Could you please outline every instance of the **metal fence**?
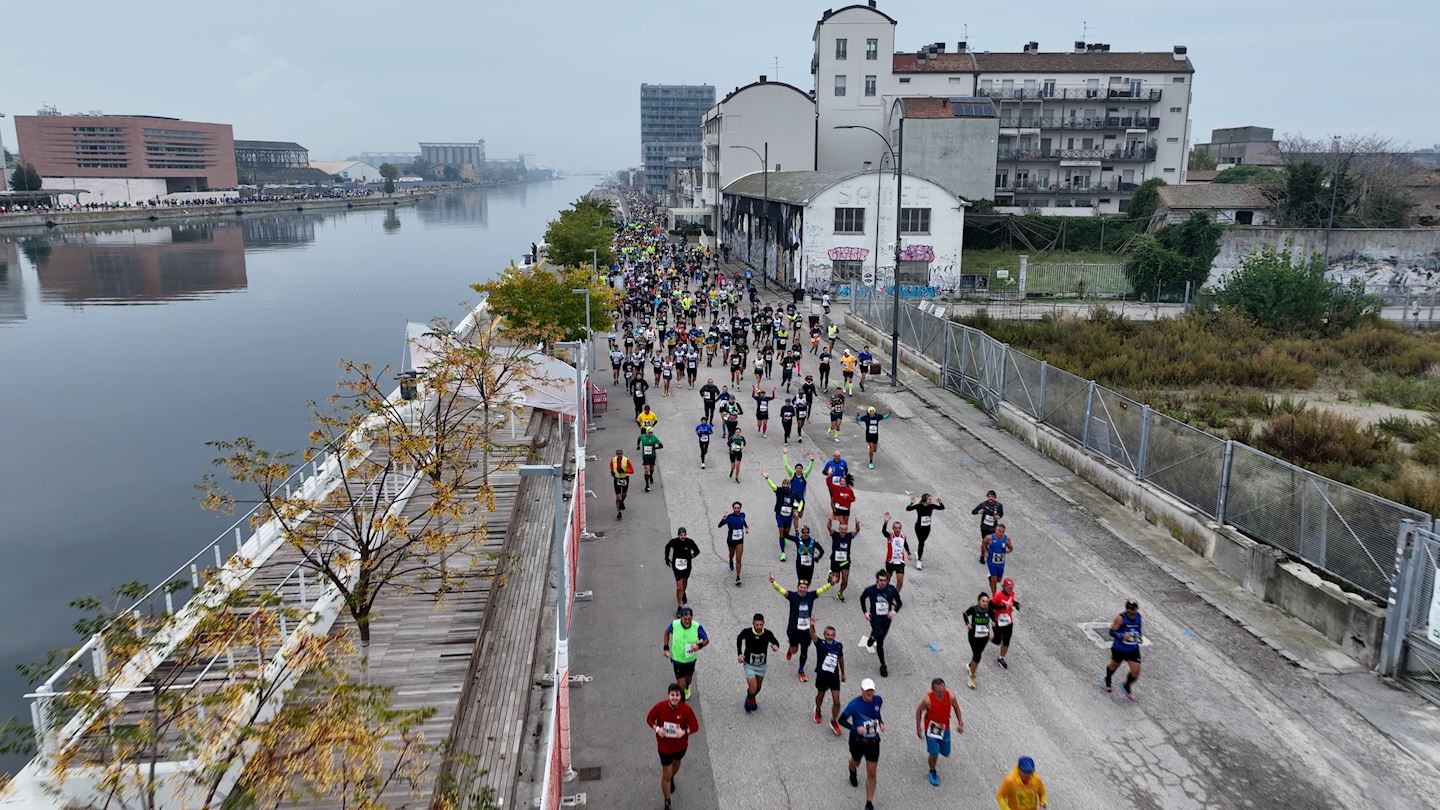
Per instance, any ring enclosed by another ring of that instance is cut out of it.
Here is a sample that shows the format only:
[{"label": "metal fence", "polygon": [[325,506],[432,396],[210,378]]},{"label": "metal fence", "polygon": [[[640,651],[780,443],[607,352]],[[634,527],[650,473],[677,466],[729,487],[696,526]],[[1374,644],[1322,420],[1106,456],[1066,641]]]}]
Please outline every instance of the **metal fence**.
[{"label": "metal fence", "polygon": [[[900,341],[941,366],[943,384],[992,413],[1003,400],[1081,446],[1212,518],[1307,562],[1369,596],[1383,600],[1395,576],[1395,537],[1403,520],[1431,526],[1430,515],[1315,474],[1250,447],[1198,430],[1104,387],[1020,352],[978,330],[936,315],[932,306],[901,302],[899,323]],[[861,287],[852,302],[852,312],[885,335],[891,332],[892,299]]]},{"label": "metal fence", "polygon": [[970,294],[976,297],[991,298],[1038,296],[1083,296],[1123,297],[1133,294],[1133,287],[1124,273],[1123,262],[1026,262],[1023,285],[1018,260],[1013,267],[1004,268],[1006,277],[1002,278],[993,270],[987,289]]},{"label": "metal fence", "polygon": [[1440,535],[1435,526],[1408,523],[1402,526],[1396,539],[1396,552],[1398,576],[1391,590],[1380,654],[1379,672],[1402,677],[1420,694],[1440,705],[1440,591]]}]

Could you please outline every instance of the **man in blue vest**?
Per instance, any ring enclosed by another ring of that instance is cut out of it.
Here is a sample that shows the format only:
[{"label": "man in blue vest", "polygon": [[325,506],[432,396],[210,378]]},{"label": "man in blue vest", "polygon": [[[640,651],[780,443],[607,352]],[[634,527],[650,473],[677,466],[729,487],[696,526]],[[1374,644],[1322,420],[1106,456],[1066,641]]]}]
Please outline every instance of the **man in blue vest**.
[{"label": "man in blue vest", "polygon": [[1141,670],[1141,660],[1140,647],[1143,642],[1142,618],[1138,610],[1138,604],[1132,599],[1125,603],[1124,611],[1116,616],[1109,630],[1109,634],[1112,638],[1111,661],[1106,668],[1103,685],[1107,693],[1112,692],[1112,676],[1123,662],[1128,664],[1128,672],[1123,687],[1126,697],[1132,701],[1136,699],[1131,688],[1139,678]]}]

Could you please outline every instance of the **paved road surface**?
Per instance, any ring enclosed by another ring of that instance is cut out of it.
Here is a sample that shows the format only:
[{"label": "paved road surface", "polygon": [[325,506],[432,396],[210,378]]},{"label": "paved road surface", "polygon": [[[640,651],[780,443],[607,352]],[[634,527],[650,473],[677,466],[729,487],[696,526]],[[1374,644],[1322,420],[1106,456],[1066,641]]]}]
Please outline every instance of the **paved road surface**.
[{"label": "paved road surface", "polygon": [[[1048,478],[1069,479],[1069,472],[1037,456],[1000,458],[909,392],[874,385],[849,403],[897,412],[883,427],[876,471],[868,471],[858,425],[848,421],[840,446],[856,474],[857,514],[863,521],[850,597],[843,605],[827,595],[816,604],[819,625],[836,624],[849,661],[848,700],[863,677],[876,677],[887,712],[876,807],[993,808],[994,787],[1020,754],[1034,756],[1057,808],[1416,808],[1440,806],[1435,766],[1409,755],[1286,661],[1015,465],[1022,464]],[[581,589],[595,589],[595,601],[578,606],[572,645],[574,669],[596,678],[573,697],[574,765],[603,768],[599,780],[571,783],[566,792],[586,792],[591,808],[659,808],[658,763],[642,717],[671,681],[660,638],[673,613],[673,578],[662,562],[662,546],[683,525],[704,550],[690,585],[690,601],[715,643],[700,655],[695,704],[702,726],[681,771],[675,808],[863,807],[863,792],[847,785],[845,741],[810,719],[814,687],[798,682],[781,655],[773,657],[758,713],[743,713],[744,682],[732,655],[734,635],[760,610],[783,639],[784,603],[764,582],[767,570],[793,587],[794,564],[777,562],[771,515],[773,499],[758,472],[781,470],[777,417],[770,439],[757,438],[750,407],[742,424],[750,438],[740,485],[726,479],[724,458],[701,471],[693,431],[700,409],[698,393],[683,387],[669,398],[652,397],[663,442],[657,492],[633,485],[625,521],[616,523],[604,463],[618,446],[633,454],[635,437],[628,398],[611,386],[611,410],[590,440],[591,528],[605,536],[583,545]],[[1008,671],[985,659],[976,692],[965,689],[962,671],[969,655],[960,614],[985,586],[985,569],[976,560],[976,520],[967,513],[989,487],[998,490],[1016,547],[1007,568],[1022,602]],[[937,493],[950,509],[937,513],[923,571],[908,571],[902,611],[886,644],[891,677],[879,679],[877,660],[857,645],[865,629],[857,594],[882,561],[881,512],[901,513],[909,491]],[[1149,638],[1136,704],[1098,688],[1109,645],[1090,626],[1108,623],[1131,596],[1140,602]],[[923,745],[914,735],[913,710],[935,675],[956,687],[967,725],[936,789],[927,783]],[[743,588],[733,586],[716,521],[736,497],[744,502],[752,524]],[[792,458],[808,449],[823,459],[835,446],[813,422],[805,441],[792,446]],[[816,470],[806,522],[819,532],[827,499]]]}]

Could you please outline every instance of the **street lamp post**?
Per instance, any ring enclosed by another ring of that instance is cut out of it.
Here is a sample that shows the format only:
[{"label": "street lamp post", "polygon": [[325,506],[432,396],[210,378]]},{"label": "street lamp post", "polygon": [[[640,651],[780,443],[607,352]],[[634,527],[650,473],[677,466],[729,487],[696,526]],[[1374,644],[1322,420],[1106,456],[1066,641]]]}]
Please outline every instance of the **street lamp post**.
[{"label": "street lamp post", "polygon": [[[901,245],[903,172],[902,152],[897,150],[882,133],[870,127],[862,125],[836,125],[834,129],[860,129],[868,131],[880,138],[885,145],[895,167],[896,189],[894,268],[892,276],[892,337],[890,382],[892,386],[898,386],[898,361],[900,296],[899,285],[899,271],[902,253]],[[896,146],[903,150],[903,117],[899,122],[899,134]],[[877,199],[877,248],[876,275],[878,281],[878,253],[879,205]]]},{"label": "street lamp post", "polygon": [[583,289],[571,289],[572,294],[580,295],[584,295],[586,306],[586,341],[589,346],[588,354],[589,358],[590,368],[595,368],[595,354],[593,336],[593,332],[591,326],[591,292],[589,288]]},{"label": "street lamp post", "polygon": [[[1332,193],[1325,232],[1323,259],[1325,270],[1328,274],[1330,265],[1329,263],[1331,232],[1333,228],[1338,194],[1339,181],[1342,173],[1357,153],[1352,152],[1337,163],[1331,179]],[[1337,156],[1340,144],[1340,139],[1337,135],[1332,142],[1332,150]]]},{"label": "street lamp post", "polygon": [[[762,193],[763,197],[762,208],[765,219],[765,232],[769,232],[768,187],[768,141],[764,141],[763,145],[764,153],[762,154],[751,147],[743,145],[731,145],[730,148],[736,148],[745,149],[756,155],[762,164]],[[762,251],[762,283],[768,287],[768,248]]]}]

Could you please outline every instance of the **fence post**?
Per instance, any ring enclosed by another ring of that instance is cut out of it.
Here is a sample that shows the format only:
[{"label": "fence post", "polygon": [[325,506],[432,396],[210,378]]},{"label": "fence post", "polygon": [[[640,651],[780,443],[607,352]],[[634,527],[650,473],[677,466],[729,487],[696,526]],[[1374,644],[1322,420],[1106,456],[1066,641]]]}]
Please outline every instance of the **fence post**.
[{"label": "fence post", "polygon": [[946,322],[942,337],[942,357],[940,385],[942,389],[948,388],[948,384],[949,376],[948,371],[950,347],[952,330]]},{"label": "fence post", "polygon": [[1008,370],[1007,368],[1011,349],[1009,343],[1002,343],[999,355],[999,364],[998,387],[996,394],[997,407],[999,402],[1005,401],[1005,393],[1007,385]]},{"label": "fence post", "polygon": [[1224,447],[1221,472],[1221,481],[1215,511],[1217,523],[1224,525],[1227,500],[1231,477],[1233,454],[1233,440],[1227,440]]},{"label": "fence post", "polygon": [[1040,368],[1038,392],[1038,400],[1035,410],[1035,415],[1038,421],[1042,423],[1045,421],[1045,410],[1048,361],[1042,361]]},{"label": "fence post", "polygon": [[1411,540],[1417,527],[1411,519],[1403,519],[1397,532],[1396,549],[1396,572],[1391,584],[1383,630],[1381,647],[1376,669],[1382,676],[1394,676],[1400,668],[1404,639],[1409,630],[1411,608],[1410,604],[1414,588],[1414,572],[1419,566],[1415,564],[1418,558],[1414,551],[1417,544]]},{"label": "fence post", "polygon": [[1089,450],[1089,441],[1096,384],[1092,379],[1088,383],[1086,404],[1085,409],[1085,421],[1082,430],[1082,447]]},{"label": "fence post", "polygon": [[1150,420],[1152,409],[1148,404],[1142,406],[1139,445],[1136,463],[1136,474],[1138,480],[1144,480],[1148,471],[1148,458],[1150,447]]}]

